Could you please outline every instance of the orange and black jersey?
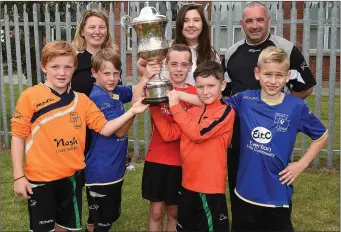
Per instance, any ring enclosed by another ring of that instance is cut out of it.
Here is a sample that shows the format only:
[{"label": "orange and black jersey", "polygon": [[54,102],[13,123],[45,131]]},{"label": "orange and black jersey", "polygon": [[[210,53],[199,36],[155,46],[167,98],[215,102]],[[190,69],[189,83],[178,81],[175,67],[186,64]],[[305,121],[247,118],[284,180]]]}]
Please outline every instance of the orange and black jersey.
[{"label": "orange and black jersey", "polygon": [[165,119],[158,108],[150,108],[155,125],[165,141],[172,141],[181,138],[180,147],[180,153],[182,164],[182,186],[192,191],[209,194],[220,193],[225,193],[226,189],[226,185],[227,159],[226,152],[231,140],[235,113],[233,109],[219,99],[211,104],[192,108],[186,112],[184,110],[180,104],[171,107],[171,112],[175,122],[170,122]]},{"label": "orange and black jersey", "polygon": [[23,92],[18,101],[16,106],[16,110],[11,121],[12,131],[13,136],[21,138],[26,138],[26,163],[25,167],[26,175],[29,180],[46,182],[60,179],[71,176],[77,171],[85,167],[84,159],[85,133],[86,126],[94,130],[99,132],[105,124],[107,122],[103,114],[91,100],[83,94],[75,92],[69,89],[62,94],[59,94],[45,85],[40,83],[39,85],[29,88]]}]

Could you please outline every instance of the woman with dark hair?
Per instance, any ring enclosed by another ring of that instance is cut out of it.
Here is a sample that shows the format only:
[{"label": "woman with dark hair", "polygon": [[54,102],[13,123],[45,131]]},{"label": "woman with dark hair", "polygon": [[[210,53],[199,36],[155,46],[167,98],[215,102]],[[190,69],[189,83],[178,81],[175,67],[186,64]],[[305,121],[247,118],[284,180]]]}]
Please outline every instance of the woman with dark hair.
[{"label": "woman with dark hair", "polygon": [[[196,85],[193,77],[193,73],[198,65],[203,62],[207,60],[213,60],[220,63],[220,59],[218,54],[215,50],[211,45],[211,42],[209,26],[204,15],[204,8],[202,4],[188,3],[190,4],[183,4],[183,7],[180,9],[176,19],[176,29],[175,38],[170,45],[174,43],[178,44],[183,43],[187,45],[190,49],[192,53],[192,67],[189,73],[187,78],[186,83],[193,85]],[[138,61],[138,67],[139,71],[143,74],[147,63],[148,62],[140,58]],[[162,77],[168,78],[169,75],[167,70],[164,68],[161,74]]]}]

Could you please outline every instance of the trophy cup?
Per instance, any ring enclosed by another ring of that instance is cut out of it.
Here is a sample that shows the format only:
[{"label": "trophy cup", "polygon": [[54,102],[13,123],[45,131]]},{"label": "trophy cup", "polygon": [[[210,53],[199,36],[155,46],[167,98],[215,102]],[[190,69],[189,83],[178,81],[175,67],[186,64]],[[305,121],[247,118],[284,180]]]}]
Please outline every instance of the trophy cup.
[{"label": "trophy cup", "polygon": [[[168,20],[165,15],[160,15],[158,11],[153,7],[149,6],[149,2],[147,0],[142,8],[138,17],[132,20],[130,16],[126,15],[121,18],[121,25],[123,29],[137,46],[137,54],[143,59],[148,61],[157,60],[161,62],[166,57],[169,47],[165,37],[165,30]],[[168,101],[166,94],[168,90],[173,90],[173,85],[159,74],[147,81],[145,89],[146,95],[144,102],[146,104],[157,104]],[[133,41],[126,29],[125,26],[132,26],[136,32],[137,36],[137,42]]]}]

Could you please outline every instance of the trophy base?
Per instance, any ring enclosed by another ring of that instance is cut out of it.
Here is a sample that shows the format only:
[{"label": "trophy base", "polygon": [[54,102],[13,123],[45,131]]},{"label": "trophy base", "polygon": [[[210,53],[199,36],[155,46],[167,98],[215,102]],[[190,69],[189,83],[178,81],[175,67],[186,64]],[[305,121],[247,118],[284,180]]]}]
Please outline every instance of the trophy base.
[{"label": "trophy base", "polygon": [[160,104],[161,103],[168,102],[168,98],[166,97],[163,97],[159,98],[145,98],[142,102],[143,104],[156,105]]}]

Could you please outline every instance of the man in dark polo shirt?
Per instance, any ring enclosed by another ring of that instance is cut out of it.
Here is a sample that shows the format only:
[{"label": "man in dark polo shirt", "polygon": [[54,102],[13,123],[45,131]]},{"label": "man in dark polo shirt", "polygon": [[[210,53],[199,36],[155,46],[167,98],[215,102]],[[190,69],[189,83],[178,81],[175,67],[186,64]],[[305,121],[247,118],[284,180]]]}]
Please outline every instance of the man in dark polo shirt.
[{"label": "man in dark polo shirt", "polygon": [[[291,75],[290,80],[284,90],[300,98],[304,99],[313,92],[313,87],[316,83],[315,79],[310,70],[303,56],[297,47],[291,42],[281,37],[269,34],[270,18],[267,8],[262,4],[258,2],[251,2],[245,6],[242,15],[241,25],[245,34],[245,39],[234,44],[228,49],[222,62],[224,69],[225,79],[227,82],[227,86],[223,93],[224,96],[230,96],[249,89],[260,89],[259,82],[255,79],[254,72],[260,52],[267,47],[272,46],[276,46],[280,47],[286,51],[290,58],[290,71]],[[236,116],[232,141],[230,148],[228,150],[228,177],[231,203],[232,213],[232,230],[233,228],[233,214],[236,197],[234,190],[236,186],[236,178],[239,160],[240,142],[240,137],[239,120]]]}]

